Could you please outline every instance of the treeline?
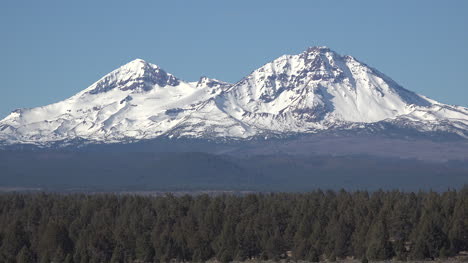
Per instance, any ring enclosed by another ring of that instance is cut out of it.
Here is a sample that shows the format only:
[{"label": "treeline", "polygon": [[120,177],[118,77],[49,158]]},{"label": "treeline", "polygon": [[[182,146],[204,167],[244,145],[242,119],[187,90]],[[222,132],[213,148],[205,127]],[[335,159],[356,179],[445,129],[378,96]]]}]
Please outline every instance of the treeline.
[{"label": "treeline", "polygon": [[214,259],[226,262],[234,260],[259,259],[277,260],[285,258],[315,262],[350,257],[366,260],[406,259],[428,259],[449,257],[468,250],[468,186],[458,191],[452,190],[443,193],[429,192],[410,193],[395,191],[387,192],[379,191],[370,193],[363,191],[350,192],[316,191],[309,193],[254,194],[243,196],[226,195],[211,197],[207,195],[177,197],[170,195],[162,197],[105,194],[101,195],[17,194],[0,194],[0,262],[166,262],[171,260],[199,262]]}]

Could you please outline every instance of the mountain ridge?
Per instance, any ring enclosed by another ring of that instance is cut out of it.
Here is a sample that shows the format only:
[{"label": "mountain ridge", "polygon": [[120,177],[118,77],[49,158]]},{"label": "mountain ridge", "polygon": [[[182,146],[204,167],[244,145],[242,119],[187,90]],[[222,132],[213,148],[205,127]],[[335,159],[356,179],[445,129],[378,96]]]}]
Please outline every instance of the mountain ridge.
[{"label": "mountain ridge", "polygon": [[136,59],[107,74],[87,88],[60,102],[36,108],[16,110],[0,122],[0,144],[28,144],[45,145],[55,142],[79,139],[91,142],[114,143],[163,137],[172,138],[192,138],[245,140],[254,137],[267,137],[294,134],[317,134],[322,132],[368,130],[372,132],[373,127],[390,125],[425,133],[447,133],[468,139],[468,108],[443,104],[405,89],[386,75],[350,56],[342,56],[326,47],[312,47],[297,55],[284,55],[260,67],[236,83],[232,84],[204,77],[194,82],[188,82],[180,79],[157,66],[140,59]]}]

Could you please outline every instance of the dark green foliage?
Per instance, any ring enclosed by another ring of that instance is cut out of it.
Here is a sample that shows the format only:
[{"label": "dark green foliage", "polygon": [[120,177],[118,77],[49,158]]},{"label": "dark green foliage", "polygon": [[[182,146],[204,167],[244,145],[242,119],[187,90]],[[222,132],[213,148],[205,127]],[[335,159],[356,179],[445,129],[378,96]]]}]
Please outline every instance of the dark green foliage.
[{"label": "dark green foliage", "polygon": [[5,236],[2,242],[2,245],[0,249],[0,262],[15,262],[17,256],[21,249],[25,246],[29,246],[29,238],[26,233],[24,227],[23,223],[17,219],[13,218],[11,219],[15,220],[11,223],[9,225],[7,220],[2,228],[4,231],[3,235]]},{"label": "dark green foliage", "polygon": [[373,223],[369,231],[367,255],[368,258],[374,260],[383,260],[391,258],[393,254],[392,246],[389,239],[388,228],[387,230],[386,223],[381,219],[377,219],[377,222]]},{"label": "dark green foliage", "polygon": [[33,262],[35,261],[33,256],[32,253],[28,247],[24,246],[23,247],[18,254],[16,258],[16,262],[19,263],[28,263]]},{"label": "dark green foliage", "polygon": [[110,262],[112,263],[116,263],[123,262],[124,260],[124,251],[122,247],[118,245],[114,248],[113,253]]},{"label": "dark green foliage", "polygon": [[55,261],[60,262],[64,261],[65,257],[68,253],[72,252],[73,248],[73,244],[68,235],[68,231],[66,227],[62,224],[56,222],[50,221],[47,225],[45,230],[42,236],[40,237],[38,247],[39,245],[39,254],[40,258],[50,258]]},{"label": "dark green foliage", "polygon": [[319,262],[320,260],[318,252],[314,249],[312,248],[309,252],[306,258],[307,261],[314,262]]},{"label": "dark green foliage", "polygon": [[157,262],[182,261],[203,262],[215,258],[222,262],[253,259],[279,260],[289,258],[314,262],[325,260],[336,261],[348,257],[360,258],[364,263],[369,260],[446,258],[468,249],[468,187],[461,190],[442,193],[427,192],[413,193],[379,191],[375,192],[318,191],[302,194],[254,194],[243,196],[224,195],[212,197],[207,195],[178,197],[170,195],[162,197],[149,197],[129,195],[100,195],[6,194],[0,195],[0,262]]}]

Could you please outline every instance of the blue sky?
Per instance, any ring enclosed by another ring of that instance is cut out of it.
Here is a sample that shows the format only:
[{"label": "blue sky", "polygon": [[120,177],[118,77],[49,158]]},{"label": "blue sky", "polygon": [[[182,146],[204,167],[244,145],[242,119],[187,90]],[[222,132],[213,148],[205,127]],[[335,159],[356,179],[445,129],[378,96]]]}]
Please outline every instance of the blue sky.
[{"label": "blue sky", "polygon": [[297,54],[310,46],[325,45],[341,54],[351,55],[383,72],[407,88],[445,103],[468,106],[468,87],[466,79],[468,75],[468,0],[429,1],[425,0],[357,1],[294,1],[254,1],[203,1],[137,1],[3,1],[0,8],[0,114],[2,118],[16,108],[41,106],[65,99],[90,85],[108,72],[136,58],[140,58],[160,66],[183,80],[194,81],[203,75],[234,83],[258,67],[284,54]]}]

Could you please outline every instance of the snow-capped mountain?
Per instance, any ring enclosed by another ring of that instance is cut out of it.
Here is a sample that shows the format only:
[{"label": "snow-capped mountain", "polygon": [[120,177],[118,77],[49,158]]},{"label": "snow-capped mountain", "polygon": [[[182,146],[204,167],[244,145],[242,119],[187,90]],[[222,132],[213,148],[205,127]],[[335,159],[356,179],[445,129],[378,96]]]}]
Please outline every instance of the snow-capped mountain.
[{"label": "snow-capped mountain", "polygon": [[445,132],[468,138],[468,108],[443,104],[407,90],[383,74],[350,56],[342,56],[325,47],[313,47],[298,55],[285,55],[261,67],[234,85],[202,76],[198,82],[186,82],[166,72],[157,66],[137,59],[113,71],[84,90],[66,100],[42,107],[16,110],[0,122],[0,141],[4,144],[29,143],[43,145],[53,142],[80,139],[92,142],[124,142],[162,137],[176,138],[247,139],[258,136],[283,136],[300,133],[316,133],[340,130],[363,130],[382,131],[389,125],[422,132]]}]

